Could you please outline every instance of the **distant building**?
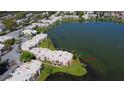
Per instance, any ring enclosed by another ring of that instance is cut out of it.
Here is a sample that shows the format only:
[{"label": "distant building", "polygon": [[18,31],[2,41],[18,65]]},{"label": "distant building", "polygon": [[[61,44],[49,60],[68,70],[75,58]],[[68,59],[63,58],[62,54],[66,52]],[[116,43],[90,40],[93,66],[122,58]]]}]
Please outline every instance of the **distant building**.
[{"label": "distant building", "polygon": [[63,18],[70,18],[75,19],[79,19],[79,16],[75,15],[64,15]]},{"label": "distant building", "polygon": [[35,30],[23,30],[22,33],[23,34],[26,36],[30,36],[38,34],[37,33],[37,31]]},{"label": "distant building", "polygon": [[85,11],[83,16],[81,17],[85,19],[96,18],[97,17],[97,13],[96,15],[93,11]]},{"label": "distant building", "polygon": [[21,25],[25,25],[27,23],[28,19],[24,18],[26,19],[20,19],[16,21],[17,25],[20,26]]},{"label": "distant building", "polygon": [[33,26],[38,27],[42,27],[40,28],[44,27],[48,27],[48,24],[40,23],[32,23]]},{"label": "distant building", "polygon": [[5,20],[13,17],[12,14],[8,14],[8,15],[1,17],[1,19]]},{"label": "distant building", "polygon": [[40,28],[44,27],[48,27],[50,25],[43,23],[32,23],[32,24],[26,27],[25,29],[30,29],[31,30],[35,28],[36,27],[42,27]]},{"label": "distant building", "polygon": [[33,24],[26,26],[25,28],[26,30],[30,29],[31,30],[37,26],[35,25],[31,25]]}]

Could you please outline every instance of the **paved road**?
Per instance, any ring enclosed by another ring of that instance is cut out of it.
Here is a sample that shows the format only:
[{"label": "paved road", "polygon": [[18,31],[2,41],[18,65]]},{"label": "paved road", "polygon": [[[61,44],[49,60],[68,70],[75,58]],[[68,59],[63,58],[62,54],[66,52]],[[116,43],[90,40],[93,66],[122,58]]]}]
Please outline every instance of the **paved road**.
[{"label": "paved road", "polygon": [[[20,63],[20,59],[19,46],[20,44],[14,44],[12,47],[14,48],[8,53],[1,57],[1,61],[4,61],[8,59],[10,60],[14,60],[15,61],[17,65],[13,67],[12,67],[2,75],[0,77],[0,81],[5,80],[10,74],[11,73],[18,67],[16,66],[20,66],[19,65],[23,63],[21,61]],[[20,32],[22,29],[18,30],[17,30],[13,32],[6,34],[9,36],[11,36],[15,38],[16,39],[17,39],[20,33]],[[20,37],[21,41],[24,42],[28,40],[26,37]]]},{"label": "paved road", "polygon": [[5,55],[1,57],[1,60],[4,61],[8,59],[10,60],[14,60],[15,61],[17,65],[16,65],[12,67],[2,75],[0,77],[0,81],[2,81],[9,77],[10,73],[12,73],[17,67],[18,66],[21,64],[20,59],[19,61],[20,54],[21,53],[17,52],[18,48],[18,44],[14,44],[16,45],[13,45],[13,47],[12,51],[11,51]]},{"label": "paved road", "polygon": [[19,62],[20,53],[18,52],[19,48],[18,46],[20,45],[16,44],[12,46],[13,48],[10,52],[1,57],[1,61],[4,61],[8,59],[11,60],[15,60],[15,62]]},{"label": "paved road", "polygon": [[10,33],[6,34],[8,36],[15,37],[13,38],[18,38],[18,36],[23,29],[18,29],[20,30],[16,30]]},{"label": "paved road", "polygon": [[[8,53],[1,57],[1,61],[4,61],[8,59],[11,60],[15,60],[15,62],[19,62],[20,53],[19,52],[19,48],[20,44],[15,44],[12,46],[12,50]],[[16,39],[17,39],[19,35],[22,30],[22,29],[18,30],[17,30],[13,32],[7,34],[7,35],[15,38]],[[24,42],[28,40],[27,38],[23,36],[24,37],[20,37],[22,43],[23,42]]]}]

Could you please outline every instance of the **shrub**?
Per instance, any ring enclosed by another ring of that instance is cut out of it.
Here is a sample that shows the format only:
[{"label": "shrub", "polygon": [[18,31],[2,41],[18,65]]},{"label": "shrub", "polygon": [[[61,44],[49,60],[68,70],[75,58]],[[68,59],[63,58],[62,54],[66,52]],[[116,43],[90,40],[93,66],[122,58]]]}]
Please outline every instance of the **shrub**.
[{"label": "shrub", "polygon": [[5,21],[3,22],[6,28],[7,29],[11,31],[11,30],[15,30],[17,24],[16,23],[13,19],[5,19],[7,20],[3,20]]},{"label": "shrub", "polygon": [[20,60],[24,62],[28,62],[32,60],[30,59],[36,59],[35,55],[30,52],[26,51],[23,51],[21,55],[20,56]]},{"label": "shrub", "polygon": [[5,35],[7,33],[5,32],[0,32],[0,36]]},{"label": "shrub", "polygon": [[8,40],[4,42],[5,46],[10,46],[14,44],[15,40],[16,39],[12,39]]},{"label": "shrub", "polygon": [[38,31],[38,33],[39,33],[47,31],[47,28],[43,27],[37,27],[34,29]]},{"label": "shrub", "polygon": [[73,55],[73,59],[76,60],[78,58],[78,54],[74,51],[72,51]]}]

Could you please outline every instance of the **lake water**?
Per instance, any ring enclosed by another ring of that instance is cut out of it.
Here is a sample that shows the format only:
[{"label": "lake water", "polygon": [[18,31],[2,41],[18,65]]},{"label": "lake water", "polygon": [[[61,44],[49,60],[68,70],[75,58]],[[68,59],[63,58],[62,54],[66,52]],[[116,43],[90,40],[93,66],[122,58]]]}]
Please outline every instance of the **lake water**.
[{"label": "lake water", "polygon": [[[64,23],[60,25],[49,31],[48,30],[48,34],[52,39],[56,47],[61,48],[64,50],[72,51],[72,50],[77,52],[77,53],[81,55],[83,61],[87,62],[90,66],[95,74],[97,74],[96,80],[124,80],[124,24],[119,24],[112,22],[88,22],[86,23]],[[86,80],[94,80],[92,75],[88,75]],[[87,73],[93,72],[90,70],[87,71],[91,71]]]}]

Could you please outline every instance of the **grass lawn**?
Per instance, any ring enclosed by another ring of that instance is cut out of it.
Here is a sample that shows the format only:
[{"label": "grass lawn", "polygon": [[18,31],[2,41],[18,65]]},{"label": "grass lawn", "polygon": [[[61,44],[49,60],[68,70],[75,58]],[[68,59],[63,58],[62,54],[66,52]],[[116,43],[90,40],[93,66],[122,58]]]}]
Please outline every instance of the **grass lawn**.
[{"label": "grass lawn", "polygon": [[82,20],[78,19],[68,18],[64,18],[63,17],[62,22],[69,23],[73,22],[71,23],[75,22],[78,22]]},{"label": "grass lawn", "polygon": [[34,29],[38,31],[38,33],[44,32],[48,30],[48,28],[42,27],[37,27]]},{"label": "grass lawn", "polygon": [[43,48],[47,48],[51,50],[55,50],[55,49],[52,42],[50,38],[43,40],[42,43],[41,42],[39,46]]},{"label": "grass lawn", "polygon": [[39,81],[43,81],[44,80],[51,74],[53,74],[57,72],[62,72],[70,74],[76,76],[81,76],[87,73],[87,71],[83,65],[82,65],[78,59],[77,60],[73,60],[72,65],[68,66],[64,66],[60,67],[54,66],[50,64],[45,64],[44,62],[44,68],[41,73],[41,74],[38,79]]},{"label": "grass lawn", "polygon": [[0,32],[0,36],[5,35],[7,33],[5,32]]}]

